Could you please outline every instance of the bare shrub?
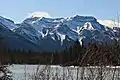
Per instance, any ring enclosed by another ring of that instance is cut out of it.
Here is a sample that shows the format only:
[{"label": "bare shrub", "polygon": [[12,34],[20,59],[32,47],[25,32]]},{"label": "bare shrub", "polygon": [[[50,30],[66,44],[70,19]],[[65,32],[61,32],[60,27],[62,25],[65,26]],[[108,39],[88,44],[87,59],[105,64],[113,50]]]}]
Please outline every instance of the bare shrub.
[{"label": "bare shrub", "polygon": [[0,65],[0,80],[13,80],[12,77],[11,73],[13,73],[8,69],[8,65]]}]

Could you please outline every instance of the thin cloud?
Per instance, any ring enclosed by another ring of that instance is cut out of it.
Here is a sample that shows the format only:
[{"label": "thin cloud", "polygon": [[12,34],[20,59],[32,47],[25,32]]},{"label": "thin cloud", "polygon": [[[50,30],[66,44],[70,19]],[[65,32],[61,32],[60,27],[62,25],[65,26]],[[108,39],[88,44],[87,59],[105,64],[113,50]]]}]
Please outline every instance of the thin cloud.
[{"label": "thin cloud", "polygon": [[117,21],[107,20],[96,20],[101,24],[102,24],[111,28],[116,27],[120,27],[120,23],[116,22]]},{"label": "thin cloud", "polygon": [[35,12],[31,13],[28,13],[28,17],[26,18],[33,17],[42,17],[51,18],[50,14],[49,14],[46,12]]}]

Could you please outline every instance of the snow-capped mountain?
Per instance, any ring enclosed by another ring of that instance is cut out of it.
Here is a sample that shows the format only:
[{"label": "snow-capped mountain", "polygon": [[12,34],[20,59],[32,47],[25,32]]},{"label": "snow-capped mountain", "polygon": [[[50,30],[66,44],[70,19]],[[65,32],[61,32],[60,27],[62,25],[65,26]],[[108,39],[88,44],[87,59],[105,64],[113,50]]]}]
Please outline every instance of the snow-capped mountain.
[{"label": "snow-capped mountain", "polygon": [[16,23],[15,25],[14,21],[11,20],[3,17],[1,15],[0,18],[0,24],[3,25],[8,28],[12,30],[12,29],[17,28]]},{"label": "snow-capped mountain", "polygon": [[[15,23],[11,21],[4,18],[0,18],[0,25],[4,25],[7,30],[11,33],[5,36],[10,36],[8,35],[13,34],[15,35],[10,35],[14,38],[13,41],[16,40],[17,37],[19,37],[18,41],[23,41],[23,42],[24,47],[22,45],[20,47],[24,49],[27,49],[25,48],[23,48],[29,46],[28,45],[28,44],[32,46],[33,47],[29,48],[31,50],[36,49],[36,51],[58,51],[66,48],[67,47],[71,46],[77,40],[79,40],[80,44],[83,45],[88,46],[89,43],[106,44],[112,44],[114,40],[115,39],[120,40],[120,34],[119,36],[120,31],[119,27],[114,28],[112,29],[99,23],[99,21],[95,18],[91,16],[82,16],[76,15],[76,16],[65,18],[54,18],[36,17],[32,17],[25,19],[22,23],[18,24],[13,24]],[[20,42],[16,42],[16,45],[21,44]],[[2,31],[0,34],[3,34]],[[84,45],[83,43],[84,41]],[[34,49],[31,49],[32,48]]]},{"label": "snow-capped mountain", "polygon": [[0,43],[4,44],[4,46],[8,49],[15,50],[19,50],[23,51],[24,50],[28,51],[32,49],[34,51],[39,51],[38,47],[39,46],[29,41],[20,35],[15,33],[9,29],[9,28],[2,24],[0,24],[0,38],[2,38],[0,41]]}]

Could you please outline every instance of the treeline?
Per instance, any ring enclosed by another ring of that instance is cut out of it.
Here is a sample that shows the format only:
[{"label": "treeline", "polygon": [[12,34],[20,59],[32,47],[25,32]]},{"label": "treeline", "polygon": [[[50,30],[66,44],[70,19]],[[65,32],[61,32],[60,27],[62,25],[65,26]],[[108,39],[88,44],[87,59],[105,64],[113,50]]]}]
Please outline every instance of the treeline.
[{"label": "treeline", "polygon": [[78,56],[79,58],[83,56],[80,56],[85,52],[82,52],[83,50],[82,46],[80,46],[79,41],[76,41],[74,45],[69,48],[66,48],[65,50],[57,52],[33,52],[29,50],[30,51],[20,50],[11,50],[6,47],[5,44],[0,44],[0,63],[3,64],[49,64],[58,65],[62,65],[72,61],[74,61],[76,65],[76,62],[75,61],[77,60]]},{"label": "treeline", "polygon": [[115,39],[114,45],[112,46],[105,45],[93,44],[89,44],[89,45],[86,49],[85,47],[80,45],[79,41],[78,40],[70,47],[65,49],[65,50],[57,52],[51,52],[47,53],[49,52],[45,52],[39,53],[41,52],[35,52],[29,51],[27,52],[23,50],[22,51],[20,50],[10,50],[6,48],[2,43],[0,46],[0,60],[1,64],[46,64],[44,65],[49,64],[65,66],[75,65],[78,66],[79,64],[79,66],[96,65],[94,66],[99,65],[120,65],[120,47],[117,41]]}]

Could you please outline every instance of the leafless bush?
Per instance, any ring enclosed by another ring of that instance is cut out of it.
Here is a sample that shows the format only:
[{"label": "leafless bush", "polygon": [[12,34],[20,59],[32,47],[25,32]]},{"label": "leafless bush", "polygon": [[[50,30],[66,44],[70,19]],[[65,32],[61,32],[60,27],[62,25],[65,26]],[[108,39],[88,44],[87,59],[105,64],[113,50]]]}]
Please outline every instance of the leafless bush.
[{"label": "leafless bush", "polygon": [[12,77],[11,73],[13,73],[8,69],[8,65],[0,65],[0,80],[13,80]]},{"label": "leafless bush", "polygon": [[[119,60],[119,50],[118,50],[116,45],[115,44],[115,48],[107,47],[99,45],[100,46],[92,45],[93,46],[89,47],[83,56],[81,60],[80,60],[78,56],[78,61],[77,61],[79,65],[75,67],[65,66],[67,67],[62,67],[58,66],[60,67],[55,66],[57,67],[53,67],[50,65],[46,65],[45,68],[42,69],[38,67],[36,71],[37,72],[33,74],[31,78],[31,80],[120,80],[120,67],[113,64],[116,64]],[[52,57],[51,59],[51,64],[52,62]],[[118,51],[116,51],[117,49]]]}]

